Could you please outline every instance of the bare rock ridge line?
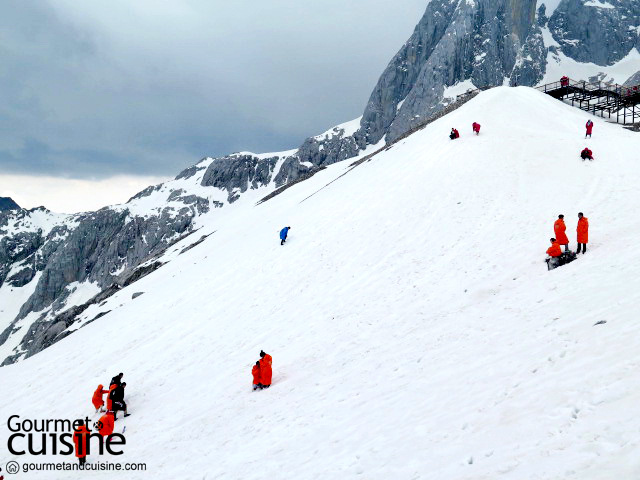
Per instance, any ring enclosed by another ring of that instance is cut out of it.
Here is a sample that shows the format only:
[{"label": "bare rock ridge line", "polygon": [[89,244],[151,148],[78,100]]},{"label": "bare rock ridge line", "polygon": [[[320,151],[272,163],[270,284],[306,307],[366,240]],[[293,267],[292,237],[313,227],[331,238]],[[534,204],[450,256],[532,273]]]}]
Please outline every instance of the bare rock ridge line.
[{"label": "bare rock ridge line", "polygon": [[9,197],[0,197],[0,211],[16,210],[20,209],[19,205],[11,198]]}]

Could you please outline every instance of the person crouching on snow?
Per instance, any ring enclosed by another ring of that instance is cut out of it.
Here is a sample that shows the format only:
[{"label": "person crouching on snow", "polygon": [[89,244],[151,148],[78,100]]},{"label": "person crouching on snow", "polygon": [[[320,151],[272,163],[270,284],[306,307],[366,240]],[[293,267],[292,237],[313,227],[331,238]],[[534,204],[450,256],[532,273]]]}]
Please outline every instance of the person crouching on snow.
[{"label": "person crouching on snow", "polygon": [[560,258],[562,254],[562,250],[559,243],[557,242],[555,238],[550,238],[551,245],[546,252],[549,257],[547,260],[549,270],[556,268],[560,262]]}]

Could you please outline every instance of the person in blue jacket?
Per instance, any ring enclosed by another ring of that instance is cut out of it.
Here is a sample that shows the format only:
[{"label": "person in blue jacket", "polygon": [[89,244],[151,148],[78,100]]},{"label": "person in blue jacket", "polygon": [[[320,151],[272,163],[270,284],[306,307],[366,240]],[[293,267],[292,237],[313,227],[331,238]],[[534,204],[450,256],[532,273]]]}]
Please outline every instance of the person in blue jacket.
[{"label": "person in blue jacket", "polygon": [[288,231],[289,231],[291,227],[287,226],[280,231],[281,246],[282,244],[283,246],[285,242],[287,237]]}]

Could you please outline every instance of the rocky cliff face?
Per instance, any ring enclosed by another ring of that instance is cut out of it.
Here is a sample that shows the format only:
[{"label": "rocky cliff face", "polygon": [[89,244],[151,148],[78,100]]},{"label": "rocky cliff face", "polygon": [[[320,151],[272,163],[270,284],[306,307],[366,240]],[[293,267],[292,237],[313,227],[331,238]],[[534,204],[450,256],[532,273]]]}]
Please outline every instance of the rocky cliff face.
[{"label": "rocky cliff face", "polygon": [[[57,215],[43,208],[30,210],[20,209],[0,211],[0,293],[15,289],[31,292],[23,304],[15,306],[0,305],[0,348],[9,341],[13,346],[7,353],[6,364],[31,355],[52,343],[56,337],[73,324],[73,318],[67,315],[65,328],[55,318],[74,305],[66,301],[80,285],[89,286],[87,291],[96,294],[122,284],[145,262],[162,252],[175,241],[194,231],[196,227],[194,219],[224,205],[221,192],[214,188],[206,197],[186,191],[194,189],[194,182],[198,182],[211,159],[205,159],[205,165],[199,164],[200,176],[189,180],[181,179],[145,189],[126,204],[77,215]],[[83,302],[89,299],[80,297]]]},{"label": "rocky cliff face", "polygon": [[640,49],[639,31],[640,27],[640,2],[632,0],[562,0],[549,21],[549,28],[564,54],[580,62],[591,62],[600,65],[610,65],[622,59],[634,48]]},{"label": "rocky cliff face", "polygon": [[629,87],[636,86],[640,85],[640,70],[634,74],[626,80],[623,84],[625,86]]},{"label": "rocky cliff face", "polygon": [[446,88],[469,79],[477,86],[501,85],[510,79],[524,85],[534,85],[544,74],[546,52],[542,46],[542,35],[536,20],[536,0],[471,0],[456,2],[437,0],[429,3],[427,10],[410,39],[396,55],[382,75],[370,98],[363,117],[361,128],[369,142],[376,142],[386,135],[387,141],[392,141],[446,106],[443,101]]},{"label": "rocky cliff face", "polygon": [[12,199],[8,197],[0,197],[0,211],[16,210],[20,209],[19,205]]},{"label": "rocky cliff face", "polygon": [[[373,90],[361,119],[334,127],[323,134],[309,138],[297,149],[287,152],[260,155],[244,152],[213,159],[207,158],[181,172],[172,182],[148,187],[125,204],[79,215],[56,215],[44,209],[23,210],[10,199],[0,198],[0,299],[12,298],[12,290],[29,293],[18,305],[0,303],[0,362],[9,363],[30,356],[70,333],[80,313],[94,303],[162,266],[162,253],[174,242],[198,229],[198,218],[230,206],[253,190],[264,190],[265,195],[282,186],[308,177],[328,165],[354,157],[395,140],[451,106],[461,85],[480,87],[508,84],[535,85],[544,77],[550,52],[558,57],[559,52],[576,61],[608,65],[628,55],[633,48],[640,49],[640,2],[633,0],[562,0],[553,13],[533,0],[432,0],[410,38],[392,59]],[[82,286],[90,286],[84,296],[79,294]],[[556,44],[547,46],[544,38]]]}]

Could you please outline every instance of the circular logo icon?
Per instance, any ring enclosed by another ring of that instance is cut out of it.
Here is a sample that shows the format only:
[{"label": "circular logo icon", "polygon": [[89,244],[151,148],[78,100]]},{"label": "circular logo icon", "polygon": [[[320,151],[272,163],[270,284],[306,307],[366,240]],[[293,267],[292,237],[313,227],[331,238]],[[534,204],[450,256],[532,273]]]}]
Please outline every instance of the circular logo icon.
[{"label": "circular logo icon", "polygon": [[6,469],[7,473],[12,474],[16,474],[18,473],[20,468],[19,464],[15,461],[9,461],[6,465]]}]

